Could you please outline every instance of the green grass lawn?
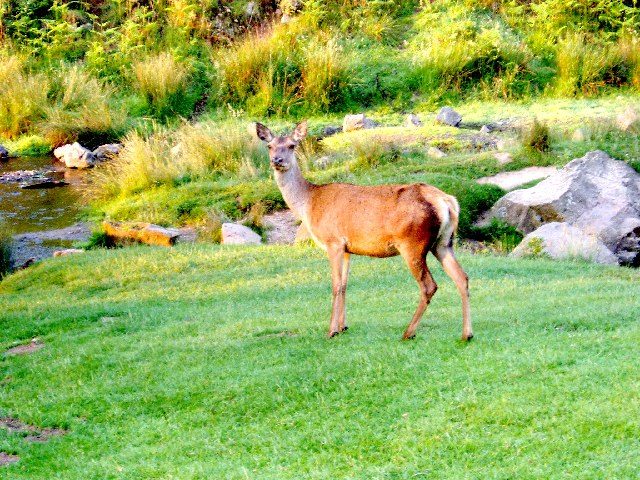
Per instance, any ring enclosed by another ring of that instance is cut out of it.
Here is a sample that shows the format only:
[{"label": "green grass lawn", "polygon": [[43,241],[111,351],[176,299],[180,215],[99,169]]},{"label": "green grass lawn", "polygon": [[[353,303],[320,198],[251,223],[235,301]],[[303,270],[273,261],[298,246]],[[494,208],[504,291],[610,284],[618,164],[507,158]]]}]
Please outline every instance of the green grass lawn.
[{"label": "green grass lawn", "polygon": [[41,427],[64,427],[69,433],[42,443],[29,443],[20,435],[0,429],[0,450],[21,456],[19,463],[0,468],[1,479],[218,479],[611,478],[635,478],[640,460],[640,378],[637,371],[640,336],[640,271],[572,263],[461,254],[461,262],[470,276],[475,339],[469,344],[460,343],[461,311],[456,289],[432,259],[435,278],[440,286],[414,342],[399,341],[418,299],[417,287],[399,258],[384,261],[355,257],[348,295],[349,332],[331,340],[325,339],[330,307],[330,285],[327,262],[319,250],[306,246],[241,248],[187,245],[171,249],[137,248],[89,252],[80,256],[53,259],[8,277],[0,285],[0,347],[7,348],[38,336],[46,347],[29,355],[0,358],[0,413]]}]

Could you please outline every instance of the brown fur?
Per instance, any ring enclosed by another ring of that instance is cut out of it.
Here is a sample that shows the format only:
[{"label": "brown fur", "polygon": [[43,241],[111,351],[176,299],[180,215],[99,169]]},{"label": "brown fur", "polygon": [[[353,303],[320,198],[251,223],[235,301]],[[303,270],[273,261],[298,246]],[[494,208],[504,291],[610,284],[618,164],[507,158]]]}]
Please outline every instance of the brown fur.
[{"label": "brown fur", "polygon": [[421,318],[437,287],[426,264],[426,254],[431,251],[455,283],[463,301],[463,339],[468,340],[473,337],[469,309],[468,278],[455,258],[453,251],[453,238],[458,222],[459,207],[455,198],[432,186],[424,184],[361,186],[339,183],[315,186],[303,178],[296,161],[294,147],[306,134],[306,123],[302,122],[289,136],[274,137],[266,126],[256,124],[257,135],[268,144],[271,163],[279,186],[288,205],[301,219],[314,240],[327,251],[332,270],[333,304],[329,333],[330,338],[345,330],[345,304],[350,254],[378,257],[402,256],[420,288],[420,300],[416,311],[403,336],[406,339],[413,338]]}]

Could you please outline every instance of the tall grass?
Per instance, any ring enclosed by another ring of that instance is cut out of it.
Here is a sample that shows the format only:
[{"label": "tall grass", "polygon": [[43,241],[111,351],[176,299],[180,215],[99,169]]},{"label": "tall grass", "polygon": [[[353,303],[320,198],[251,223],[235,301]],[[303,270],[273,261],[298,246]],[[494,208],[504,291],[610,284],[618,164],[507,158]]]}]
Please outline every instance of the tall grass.
[{"label": "tall grass", "polygon": [[49,94],[49,103],[44,110],[44,118],[38,125],[40,131],[52,145],[56,146],[75,141],[80,139],[90,144],[104,142],[119,135],[123,130],[126,116],[122,110],[113,106],[114,89],[93,77],[77,64],[56,72],[52,82]]},{"label": "tall grass", "polygon": [[107,197],[134,193],[158,185],[170,183],[181,183],[197,177],[221,175],[227,173],[237,173],[266,171],[267,166],[259,167],[259,159],[265,157],[264,147],[247,132],[246,128],[235,124],[219,126],[209,122],[196,125],[186,124],[174,132],[159,127],[147,138],[136,132],[130,133],[124,140],[124,147],[118,157],[94,172],[93,195]]},{"label": "tall grass", "polygon": [[27,131],[33,123],[41,118],[44,113],[43,109],[47,101],[48,81],[43,75],[26,73],[22,61],[16,56],[0,55],[0,96],[0,134],[6,137],[13,138]]},{"label": "tall grass", "polygon": [[558,43],[556,57],[557,67],[556,94],[566,96],[573,96],[577,94],[588,95],[594,95],[600,92],[606,85],[618,85],[625,82],[626,78],[623,58],[617,45],[599,43],[580,33],[572,33],[564,36]]},{"label": "tall grass", "polygon": [[134,85],[138,92],[144,97],[155,114],[161,118],[165,118],[172,114],[181,113],[181,104],[185,99],[189,74],[189,69],[184,63],[179,61],[170,53],[165,52],[150,56],[133,64]]}]

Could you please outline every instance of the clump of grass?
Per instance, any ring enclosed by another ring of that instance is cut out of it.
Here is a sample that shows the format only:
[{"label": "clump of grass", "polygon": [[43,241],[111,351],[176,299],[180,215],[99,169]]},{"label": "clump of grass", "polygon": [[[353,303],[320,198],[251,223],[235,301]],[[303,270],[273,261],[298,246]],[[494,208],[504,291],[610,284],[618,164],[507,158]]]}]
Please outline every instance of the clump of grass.
[{"label": "clump of grass", "polygon": [[354,140],[352,148],[352,153],[354,158],[350,165],[354,168],[358,169],[365,168],[373,168],[399,159],[401,155],[401,151],[399,146],[392,142],[386,142],[381,139],[376,138],[372,138],[367,140],[361,139]]},{"label": "clump of grass", "polygon": [[156,55],[150,56],[133,64],[134,84],[138,91],[146,100],[151,109],[159,118],[164,119],[175,113],[184,113],[181,108],[186,96],[186,88],[189,78],[189,69],[185,64],[179,61],[169,53],[165,52]]},{"label": "clump of grass", "polygon": [[469,238],[476,240],[485,242],[491,245],[493,250],[498,252],[507,253],[514,249],[523,239],[523,235],[514,227],[503,221],[493,218],[488,226],[480,227],[471,227],[469,231]]},{"label": "clump of grass", "polygon": [[525,149],[540,152],[546,152],[550,150],[550,133],[548,125],[540,122],[535,118],[532,124],[523,128],[521,134],[521,140],[522,144]]},{"label": "clump of grass", "polygon": [[0,222],[0,279],[8,273],[9,273],[11,266],[11,259],[12,235],[3,222]]},{"label": "clump of grass", "polygon": [[48,154],[52,150],[52,146],[46,139],[39,135],[23,135],[14,141],[8,142],[7,146],[11,152],[17,156],[43,156]]},{"label": "clump of grass", "polygon": [[45,109],[45,117],[39,124],[39,129],[51,145],[57,146],[79,140],[91,145],[112,140],[124,129],[125,116],[122,111],[112,106],[113,89],[93,77],[77,64],[69,68],[57,72],[51,84],[49,105]]},{"label": "clump of grass", "polygon": [[0,62],[2,66],[0,70],[0,134],[9,138],[14,138],[27,131],[33,123],[41,118],[44,113],[43,109],[47,102],[48,80],[41,74],[29,74],[24,70],[22,61],[17,56],[5,56],[0,54]]},{"label": "clump of grass", "polygon": [[264,231],[265,226],[263,221],[264,217],[268,212],[268,207],[263,201],[258,201],[251,206],[243,222],[247,226],[261,235]]},{"label": "clump of grass", "polygon": [[198,229],[198,236],[199,240],[206,242],[221,243],[221,229],[225,219],[222,214],[214,210],[207,212],[207,213]]}]

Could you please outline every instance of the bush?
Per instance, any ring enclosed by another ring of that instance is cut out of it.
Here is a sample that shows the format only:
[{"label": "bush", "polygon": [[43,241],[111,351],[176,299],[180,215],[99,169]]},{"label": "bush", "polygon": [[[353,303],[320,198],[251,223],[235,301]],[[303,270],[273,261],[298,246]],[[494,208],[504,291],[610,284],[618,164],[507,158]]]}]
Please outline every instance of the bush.
[{"label": "bush", "polygon": [[514,227],[503,221],[493,218],[488,226],[478,227],[472,226],[468,233],[470,239],[492,243],[499,251],[508,252],[514,249],[523,239],[523,235]]}]

